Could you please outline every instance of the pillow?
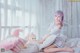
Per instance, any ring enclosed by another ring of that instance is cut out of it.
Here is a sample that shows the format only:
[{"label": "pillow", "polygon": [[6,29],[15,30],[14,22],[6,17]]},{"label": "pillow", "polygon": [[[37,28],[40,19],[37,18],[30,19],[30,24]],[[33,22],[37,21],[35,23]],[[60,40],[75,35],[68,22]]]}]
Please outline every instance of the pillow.
[{"label": "pillow", "polygon": [[41,43],[39,48],[40,50],[52,44],[55,40],[57,36],[55,35],[50,35],[43,43],[42,45]]}]

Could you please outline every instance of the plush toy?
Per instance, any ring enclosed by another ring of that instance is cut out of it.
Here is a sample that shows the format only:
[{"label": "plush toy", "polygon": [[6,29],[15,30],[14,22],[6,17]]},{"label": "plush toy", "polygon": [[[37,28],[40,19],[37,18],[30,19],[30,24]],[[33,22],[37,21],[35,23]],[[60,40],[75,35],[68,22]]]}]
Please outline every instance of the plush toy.
[{"label": "plush toy", "polygon": [[13,36],[4,40],[0,42],[0,49],[4,49],[5,51],[10,50],[14,52],[15,53],[19,52],[22,47],[23,47],[25,42],[24,41],[23,39],[19,38],[19,32],[23,32],[22,31],[21,29],[18,29],[14,31],[12,35],[13,35]]}]

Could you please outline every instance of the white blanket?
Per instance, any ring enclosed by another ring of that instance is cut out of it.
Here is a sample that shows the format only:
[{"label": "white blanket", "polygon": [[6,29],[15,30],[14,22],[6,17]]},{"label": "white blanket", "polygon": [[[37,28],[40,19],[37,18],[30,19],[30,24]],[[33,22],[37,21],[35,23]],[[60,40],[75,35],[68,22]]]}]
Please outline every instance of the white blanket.
[{"label": "white blanket", "polygon": [[[79,43],[80,43],[80,38],[74,38],[67,41],[66,44],[69,44],[66,46],[73,47],[75,52],[74,53],[80,53],[80,47],[78,47],[80,45]],[[34,53],[40,53],[38,52],[39,50],[38,46],[36,44],[30,44],[30,45],[28,45],[27,49],[23,49],[20,53],[33,53],[34,52]],[[57,52],[57,53],[70,53],[70,52]],[[11,53],[11,51],[6,51],[6,52],[4,52],[4,53]],[[3,52],[2,53],[3,53]]]}]

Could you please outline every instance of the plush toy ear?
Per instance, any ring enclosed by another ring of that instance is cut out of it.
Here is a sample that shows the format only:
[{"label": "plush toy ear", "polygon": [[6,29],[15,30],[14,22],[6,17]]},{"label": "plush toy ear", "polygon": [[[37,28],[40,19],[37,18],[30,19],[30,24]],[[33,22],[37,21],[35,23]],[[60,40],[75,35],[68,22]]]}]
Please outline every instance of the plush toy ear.
[{"label": "plush toy ear", "polygon": [[20,32],[24,31],[21,29],[17,29],[11,34],[14,36],[19,37],[19,32]]}]

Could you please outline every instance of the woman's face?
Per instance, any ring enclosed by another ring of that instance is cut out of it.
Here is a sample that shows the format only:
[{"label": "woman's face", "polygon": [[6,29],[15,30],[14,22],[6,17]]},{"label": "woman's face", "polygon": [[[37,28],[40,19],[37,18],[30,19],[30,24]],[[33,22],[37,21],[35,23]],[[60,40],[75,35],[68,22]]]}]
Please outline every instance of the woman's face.
[{"label": "woman's face", "polygon": [[61,24],[62,22],[62,15],[58,14],[56,14],[55,17],[55,23],[57,24]]}]

